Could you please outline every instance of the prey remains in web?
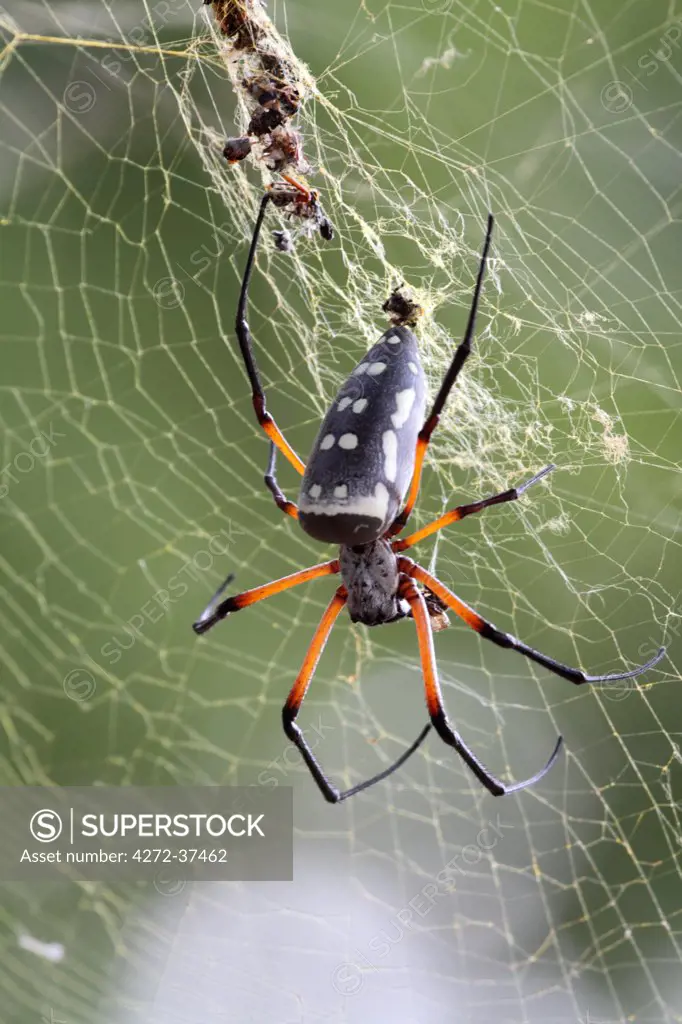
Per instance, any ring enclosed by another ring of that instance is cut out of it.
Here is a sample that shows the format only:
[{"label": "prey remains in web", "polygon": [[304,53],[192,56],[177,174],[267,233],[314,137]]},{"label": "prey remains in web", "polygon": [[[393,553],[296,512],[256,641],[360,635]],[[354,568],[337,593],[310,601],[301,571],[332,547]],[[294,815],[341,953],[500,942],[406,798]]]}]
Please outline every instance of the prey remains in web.
[{"label": "prey remains in web", "polygon": [[[307,91],[293,56],[287,52],[267,15],[264,0],[204,0],[204,4],[211,7],[220,33],[226,40],[227,65],[235,89],[249,115],[244,135],[227,139],[222,153],[230,165],[235,165],[247,159],[271,172],[280,174],[285,181],[273,183],[271,200],[289,219],[308,231],[316,229],[327,242],[333,238],[333,226],[322,210],[317,191],[299,184],[298,178],[313,171],[303,152],[303,136],[294,123]],[[289,230],[273,230],[274,247],[281,252],[291,252],[295,243]]]},{"label": "prey remains in web", "polygon": [[[407,325],[415,323],[420,310],[397,289],[384,306],[393,323],[352,372],[335,397],[320,428],[307,465],[296,455],[268,411],[246,318],[248,293],[258,241],[268,205],[279,201],[278,190],[269,189],[263,197],[254,229],[237,308],[236,333],[251,388],[256,419],[270,440],[270,456],[265,482],[280,510],[298,521],[305,532],[318,541],[339,545],[338,557],[220,601],[232,577],[227,578],[193,628],[202,635],[230,614],[310,580],[340,574],[342,581],[322,617],[282,712],[284,731],[299,751],[326,801],[337,803],[388,777],[418,749],[433,726],[441,739],[458,753],[479,781],[494,797],[516,792],[541,780],[557,760],[563,741],[560,735],[546,764],[531,778],[511,784],[502,782],[479,760],[448,720],[439,683],[432,631],[443,626],[444,609],[450,610],[486,640],[524,656],[574,684],[607,683],[635,677],[653,667],[666,653],[663,647],[647,663],[628,671],[595,676],[562,664],[499,629],[468,606],[433,575],[402,553],[446,526],[494,505],[513,501],[556,468],[550,464],[522,484],[492,496],[456,507],[407,537],[398,537],[407,523],[418,496],[425,454],[449,395],[471,351],[477,311],[494,226],[490,215],[464,338],[457,348],[426,418],[426,385],[416,337]],[[375,627],[409,617],[415,621],[429,721],[411,746],[388,768],[369,779],[342,792],[330,782],[310,748],[296,720],[319,659],[335,621],[345,606],[352,621]],[[298,505],[287,499],[278,484],[275,469],[277,449],[302,477]]]}]

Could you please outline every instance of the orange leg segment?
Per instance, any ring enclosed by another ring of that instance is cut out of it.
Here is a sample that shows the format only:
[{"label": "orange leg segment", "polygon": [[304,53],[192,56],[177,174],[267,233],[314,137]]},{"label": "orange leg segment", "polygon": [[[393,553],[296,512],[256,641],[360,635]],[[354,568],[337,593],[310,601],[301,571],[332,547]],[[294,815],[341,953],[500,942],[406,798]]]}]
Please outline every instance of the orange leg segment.
[{"label": "orange leg segment", "polygon": [[331,600],[315,633],[298,676],[292,688],[282,711],[282,718],[284,730],[287,736],[299,751],[313,778],[325,799],[330,803],[337,803],[368,788],[389,776],[404,763],[421,744],[430,730],[430,724],[426,725],[412,744],[393,764],[371,778],[344,791],[340,791],[328,780],[305,738],[303,733],[296,720],[312,677],[331,630],[340,612],[347,602],[347,591],[342,585]]},{"label": "orange leg segment", "polygon": [[303,475],[306,466],[287,441],[271,415],[266,411],[264,397],[255,392],[252,397],[254,407],[259,423],[270,440],[299,474]]},{"label": "orange leg segment", "polygon": [[479,512],[488,507],[517,500],[528,488],[556,468],[552,463],[523,484],[487,498],[454,508],[431,523],[405,538],[393,542],[392,546],[393,552],[401,552],[418,543],[447,526],[468,516]]},{"label": "orange leg segment", "polygon": [[313,195],[313,191],[299,182],[294,178],[286,173],[282,173],[281,176],[286,182],[297,190],[308,199]]},{"label": "orange leg segment", "polygon": [[196,633],[203,634],[228,615],[300,584],[339,572],[339,563],[337,559],[319,564],[228,598],[215,607],[215,601],[222,593],[226,584],[222,585],[200,618],[193,626]]},{"label": "orange leg segment", "polygon": [[416,627],[428,712],[432,720],[442,706],[442,699],[437,672],[433,635],[430,624],[428,611],[424,598],[411,580],[407,579],[401,585],[400,596],[409,602]]},{"label": "orange leg segment", "polygon": [[298,713],[319,660],[332,628],[337,618],[347,601],[347,592],[345,586],[341,586],[337,590],[326,610],[309,646],[304,662],[289,695],[285,705],[285,711],[295,718]]}]

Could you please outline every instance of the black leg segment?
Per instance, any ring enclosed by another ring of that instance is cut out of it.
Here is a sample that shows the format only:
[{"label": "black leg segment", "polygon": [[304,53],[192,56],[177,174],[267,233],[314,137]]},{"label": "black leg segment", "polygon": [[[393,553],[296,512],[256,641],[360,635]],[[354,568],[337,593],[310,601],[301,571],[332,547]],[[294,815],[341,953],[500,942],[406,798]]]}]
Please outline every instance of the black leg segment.
[{"label": "black leg segment", "polygon": [[253,269],[258,242],[267,206],[271,198],[271,192],[267,190],[261,201],[248,255],[239,298],[236,320],[236,332],[242,356],[251,387],[253,404],[259,424],[270,439],[300,474],[304,472],[304,464],[288,443],[272,417],[267,411],[265,395],[253,353],[252,341],[246,317],[249,287]]}]

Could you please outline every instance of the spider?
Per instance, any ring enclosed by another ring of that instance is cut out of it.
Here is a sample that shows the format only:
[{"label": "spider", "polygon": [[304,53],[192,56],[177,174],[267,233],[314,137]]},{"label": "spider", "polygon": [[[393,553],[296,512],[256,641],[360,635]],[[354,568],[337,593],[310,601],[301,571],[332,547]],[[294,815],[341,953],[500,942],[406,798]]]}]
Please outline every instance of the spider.
[{"label": "spider", "polygon": [[[494,796],[517,792],[541,780],[557,760],[563,741],[560,735],[544,768],[522,782],[504,783],[489,771],[468,746],[447,718],[437,673],[431,624],[441,627],[445,609],[451,610],[482,637],[505,649],[516,651],[573,684],[610,682],[639,676],[663,658],[665,647],[645,664],[629,671],[594,676],[562,664],[494,626],[452,593],[441,581],[402,553],[450,524],[495,505],[514,501],[556,467],[549,465],[518,486],[480,500],[458,506],[411,534],[399,539],[417,499],[425,454],[447,399],[469,355],[493,227],[493,218],[490,214],[466,329],[426,419],[426,385],[415,336],[406,326],[392,325],[368,352],[341,387],[323,421],[306,467],[289,444],[268,411],[245,314],[258,240],[268,204],[276,197],[270,190],[261,199],[237,305],[236,334],[250,384],[256,417],[271,443],[265,482],[280,510],[298,521],[305,532],[316,540],[339,545],[338,557],[219,601],[232,578],[228,577],[193,627],[201,635],[230,614],[303,583],[340,573],[342,581],[323,615],[282,712],[284,732],[299,751],[323,797],[335,804],[387,778],[419,748],[432,727],[460,756],[479,781]],[[330,783],[296,721],[319,659],[335,621],[345,606],[352,620],[372,627],[411,616],[416,626],[429,720],[411,746],[388,768],[343,792]],[[287,499],[278,485],[275,468],[277,450],[303,476],[298,505]]]}]

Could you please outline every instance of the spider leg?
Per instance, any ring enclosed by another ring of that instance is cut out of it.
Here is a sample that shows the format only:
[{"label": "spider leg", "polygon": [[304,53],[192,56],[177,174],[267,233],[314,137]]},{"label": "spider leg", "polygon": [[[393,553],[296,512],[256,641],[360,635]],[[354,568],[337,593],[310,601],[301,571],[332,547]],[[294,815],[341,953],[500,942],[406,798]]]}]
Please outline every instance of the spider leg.
[{"label": "spider leg", "polygon": [[266,399],[253,353],[252,340],[246,318],[246,311],[249,287],[254,264],[257,246],[267,206],[272,194],[268,190],[262,198],[245,267],[238,304],[236,320],[236,332],[241,352],[252,390],[252,399],[258,422],[270,439],[299,473],[303,474],[305,465],[286,440],[272,417],[266,410]]},{"label": "spider leg", "polygon": [[266,485],[272,494],[276,504],[284,513],[298,520],[298,506],[293,502],[289,501],[279,487],[276,476],[276,457],[277,449],[275,444],[271,441],[268,465],[264,479]]},{"label": "spider leg", "polygon": [[400,552],[418,543],[443,528],[472,514],[477,513],[491,506],[516,500],[530,487],[556,468],[555,464],[550,464],[523,484],[487,498],[469,504],[458,506],[411,535],[393,542],[392,547],[393,551]]},{"label": "spider leg", "polygon": [[541,770],[527,780],[512,784],[504,784],[490,772],[469,748],[448,721],[444,706],[438,678],[432,634],[427,607],[424,598],[410,579],[403,579],[401,594],[410,604],[416,626],[424,680],[428,712],[432,723],[442,740],[457,752],[480,782],[495,796],[508,794],[525,788],[541,780],[554,764],[562,746],[562,737],[559,737],[549,760]]},{"label": "spider leg", "polygon": [[471,352],[475,324],[494,222],[492,214],[488,214],[487,230],[481,257],[469,316],[463,340],[456,349],[433,405],[431,411],[418,436],[415,458],[415,465],[406,503],[387,532],[387,536],[393,536],[402,530],[414,507],[419,491],[424,458],[431,438],[450,392],[463,366]]},{"label": "spider leg", "polygon": [[399,556],[398,563],[400,571],[422,583],[438,597],[471,628],[484,638],[503,648],[515,650],[559,676],[575,684],[608,682],[637,677],[658,663],[664,655],[666,648],[662,646],[653,658],[642,665],[628,671],[598,675],[588,675],[579,669],[567,666],[525,644],[517,638],[498,629],[491,623],[483,618],[451,592],[446,586],[409,558]]},{"label": "spider leg", "polygon": [[257,602],[308,581],[340,572],[338,559],[327,562],[316,565],[225,599],[216,606],[215,602],[222,594],[234,577],[231,573],[218,590],[200,617],[193,625],[194,631],[200,635],[206,632],[232,612],[236,612]]},{"label": "spider leg", "polygon": [[366,781],[344,791],[340,791],[329,782],[308,744],[296,720],[321,654],[334,624],[347,599],[346,587],[341,586],[336,592],[325,612],[312,640],[300,671],[287,699],[282,712],[283,727],[287,736],[299,751],[313,778],[325,799],[331,803],[337,803],[366,789],[390,775],[405,762],[420,745],[430,730],[430,724],[423,729],[414,743],[389,767]]}]

